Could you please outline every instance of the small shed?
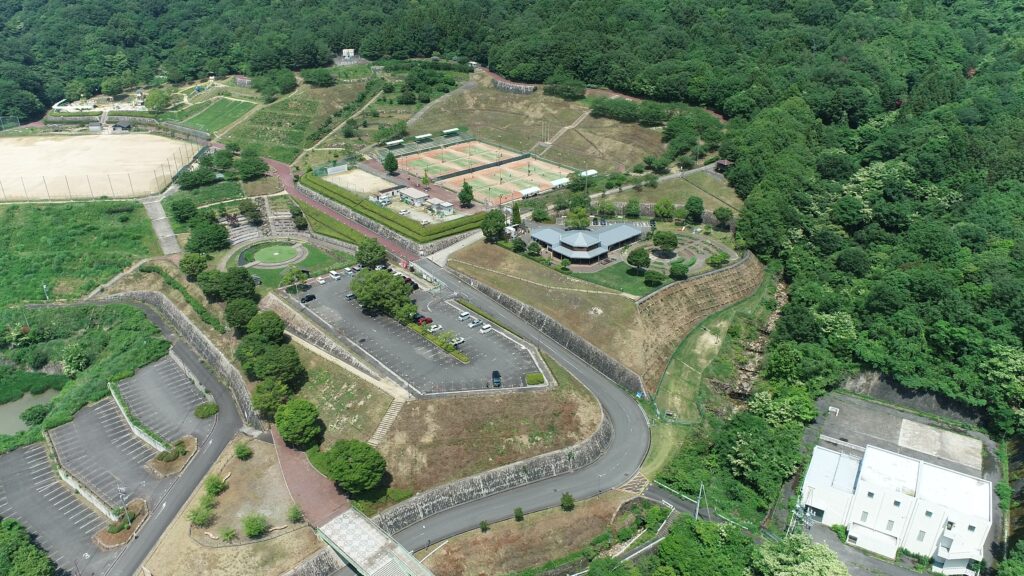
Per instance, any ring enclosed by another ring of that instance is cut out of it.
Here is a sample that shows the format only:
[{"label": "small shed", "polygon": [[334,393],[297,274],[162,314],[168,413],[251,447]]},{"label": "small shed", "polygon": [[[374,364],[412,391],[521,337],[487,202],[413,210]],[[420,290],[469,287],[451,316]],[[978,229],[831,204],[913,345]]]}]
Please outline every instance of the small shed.
[{"label": "small shed", "polygon": [[252,81],[249,77],[241,75],[235,75],[235,85],[241,87],[246,88],[250,88],[252,85]]},{"label": "small shed", "polygon": [[732,166],[733,162],[727,159],[719,159],[715,165],[715,171],[720,173],[725,171]]},{"label": "small shed", "polygon": [[597,175],[599,173],[595,170],[593,169],[589,169],[581,172],[579,174],[580,177],[592,177]]},{"label": "small shed", "polygon": [[113,133],[125,133],[131,131],[131,124],[126,122],[121,122],[113,125],[112,129]]},{"label": "small shed", "polygon": [[407,187],[399,190],[399,195],[402,201],[403,202],[412,206],[422,206],[426,201],[429,196],[426,192],[421,191],[414,188]]},{"label": "small shed", "polygon": [[570,181],[568,178],[560,178],[550,181],[550,186],[553,188],[562,188],[568,185]]},{"label": "small shed", "polygon": [[426,204],[428,209],[437,216],[442,217],[454,215],[454,206],[449,202],[436,198],[431,197],[426,200]]}]

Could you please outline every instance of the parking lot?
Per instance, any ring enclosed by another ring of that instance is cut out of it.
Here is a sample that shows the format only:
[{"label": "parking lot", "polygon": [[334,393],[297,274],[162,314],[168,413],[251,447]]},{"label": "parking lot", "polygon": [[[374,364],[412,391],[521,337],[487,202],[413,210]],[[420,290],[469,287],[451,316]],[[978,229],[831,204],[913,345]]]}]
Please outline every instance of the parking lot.
[{"label": "parking lot", "polygon": [[142,368],[131,378],[119,383],[121,395],[133,414],[149,428],[171,443],[189,434],[205,436],[213,426],[213,420],[200,420],[194,416],[194,408],[207,400],[174,361],[170,357],[166,357]]},{"label": "parking lot", "polygon": [[340,280],[327,279],[326,284],[314,283],[304,294],[313,294],[317,298],[304,306],[344,337],[374,358],[415,392],[422,395],[490,389],[492,371],[499,370],[503,388],[517,388],[525,386],[525,373],[542,372],[526,347],[496,327],[487,333],[480,333],[481,325],[469,328],[470,319],[459,320],[459,316],[464,310],[454,303],[418,289],[412,296],[421,312],[455,336],[466,339],[458,348],[470,358],[469,364],[464,364],[408,328],[385,316],[372,316],[365,314],[357,301],[346,299],[352,277],[343,274]]},{"label": "parking lot", "polygon": [[92,536],[106,527],[108,520],[76,496],[57,476],[46,457],[44,445],[37,443],[0,456],[0,516],[15,518],[35,536],[39,545],[45,549],[64,572],[70,574],[102,574],[116,557],[117,551],[102,551],[92,543]]},{"label": "parking lot", "polygon": [[66,470],[100,497],[111,507],[122,506],[118,488],[122,488],[126,493],[127,500],[137,497],[146,498],[150,491],[146,487],[156,483],[157,479],[144,469],[144,464],[157,454],[156,450],[141,441],[131,431],[112,398],[108,398],[80,410],[73,421],[52,430],[50,435],[60,461]]}]

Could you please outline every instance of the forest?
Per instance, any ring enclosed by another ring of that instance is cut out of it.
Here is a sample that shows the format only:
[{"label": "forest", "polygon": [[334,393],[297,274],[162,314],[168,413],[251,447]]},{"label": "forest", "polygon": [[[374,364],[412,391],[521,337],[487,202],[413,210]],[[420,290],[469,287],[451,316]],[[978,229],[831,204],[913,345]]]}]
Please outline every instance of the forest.
[{"label": "forest", "polygon": [[[339,49],[353,47],[370,60],[435,56],[482,63],[516,81],[598,85],[646,99],[709,108],[729,120],[718,153],[734,163],[726,175],[746,202],[737,227],[738,241],[766,261],[779,263],[791,294],[765,359],[762,388],[773,400],[758,413],[716,432],[722,445],[737,434],[811,417],[812,400],[863,368],[880,371],[907,388],[934,392],[976,414],[998,438],[1024,432],[1024,66],[1024,9],[1017,0],[442,0],[359,2],[355,0],[85,0],[72,3],[25,0],[0,4],[0,114],[35,119],[55,100],[140,85],[239,72],[256,75],[282,67],[295,70],[326,65]],[[795,456],[786,452],[777,466],[749,471],[746,488],[770,493]]]}]

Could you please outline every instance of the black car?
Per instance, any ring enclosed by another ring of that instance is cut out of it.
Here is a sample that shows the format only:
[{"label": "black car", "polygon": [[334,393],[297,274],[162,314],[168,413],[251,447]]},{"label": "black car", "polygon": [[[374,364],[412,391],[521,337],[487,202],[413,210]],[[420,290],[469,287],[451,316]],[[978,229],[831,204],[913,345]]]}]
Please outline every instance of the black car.
[{"label": "black car", "polygon": [[300,302],[305,304],[306,303],[310,302],[316,299],[316,295],[314,294],[307,294],[303,296],[302,296],[300,300]]},{"label": "black car", "polygon": [[493,370],[491,378],[493,387],[501,387],[501,373],[497,370]]}]

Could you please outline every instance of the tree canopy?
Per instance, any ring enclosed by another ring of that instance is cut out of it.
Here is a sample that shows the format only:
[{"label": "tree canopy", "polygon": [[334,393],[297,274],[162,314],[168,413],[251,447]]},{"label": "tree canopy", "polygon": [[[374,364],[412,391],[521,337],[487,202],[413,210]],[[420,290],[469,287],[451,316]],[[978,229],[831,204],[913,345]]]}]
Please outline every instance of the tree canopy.
[{"label": "tree canopy", "polygon": [[329,450],[320,455],[321,462],[327,476],[336,482],[339,487],[346,492],[356,494],[368,491],[380,484],[386,470],[386,462],[379,452],[367,443],[356,440],[339,440],[333,444]]}]

